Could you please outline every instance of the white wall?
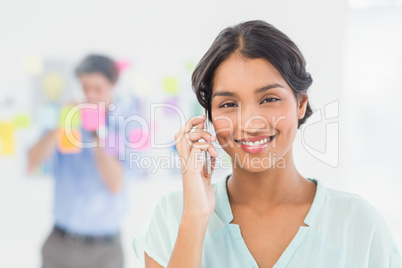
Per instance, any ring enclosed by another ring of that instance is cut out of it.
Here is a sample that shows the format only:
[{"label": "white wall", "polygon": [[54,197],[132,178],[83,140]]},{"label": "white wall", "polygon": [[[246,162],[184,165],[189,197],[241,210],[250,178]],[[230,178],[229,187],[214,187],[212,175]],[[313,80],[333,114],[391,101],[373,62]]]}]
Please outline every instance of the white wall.
[{"label": "white wall", "polygon": [[[46,58],[60,58],[76,61],[89,52],[103,52],[119,58],[133,59],[134,69],[137,73],[165,75],[175,74],[187,60],[198,61],[220,30],[229,25],[251,19],[263,19],[273,24],[288,35],[299,45],[307,60],[308,68],[314,79],[310,97],[314,110],[318,111],[334,101],[339,101],[339,116],[329,122],[339,123],[339,163],[333,167],[322,162],[307,151],[306,146],[325,151],[325,122],[320,122],[305,129],[305,147],[299,134],[294,147],[296,164],[304,176],[317,178],[330,187],[361,194],[380,210],[387,220],[398,244],[402,248],[402,209],[396,205],[402,201],[398,190],[401,186],[398,164],[398,154],[402,147],[398,137],[401,132],[397,116],[398,106],[401,95],[398,91],[398,74],[393,72],[387,76],[386,91],[378,91],[380,79],[374,84],[362,81],[376,77],[378,64],[382,70],[390,67],[382,59],[393,60],[395,55],[401,55],[396,44],[392,34],[381,37],[383,42],[371,43],[378,38],[370,33],[375,25],[367,24],[370,20],[349,11],[344,2],[335,0],[285,1],[108,1],[93,0],[81,1],[4,1],[0,1],[0,97],[7,95],[15,96],[16,104],[12,111],[0,110],[0,118],[22,109],[29,109],[32,97],[27,76],[22,66],[23,58],[30,53],[38,54]],[[0,259],[0,267],[38,267],[40,262],[39,253],[40,247],[52,224],[51,211],[51,179],[35,178],[27,179],[21,167],[24,162],[24,152],[19,152],[14,157],[0,157],[0,210],[2,214],[0,228],[0,251],[4,253]],[[131,211],[124,224],[124,238],[127,267],[136,267],[130,247],[131,239],[143,223],[153,201],[163,192],[180,186],[180,178],[163,178],[156,175],[147,181],[136,181],[131,188],[132,198]],[[372,109],[387,111],[387,121],[382,123],[379,141],[364,120],[368,115],[383,118],[381,113],[375,113]],[[362,39],[375,48],[382,45],[385,49],[370,62],[356,57],[371,57],[366,54],[359,54]],[[391,28],[401,32],[402,25],[399,19],[375,29],[378,35]],[[368,18],[375,17],[376,21],[386,20],[387,16],[377,17],[375,10]],[[174,136],[175,129],[166,129],[167,135]],[[354,72],[364,67],[367,73]],[[393,67],[401,71],[402,66]],[[388,47],[388,40],[394,44]]]},{"label": "white wall", "polygon": [[402,186],[400,167],[402,144],[401,139],[402,127],[399,110],[402,99],[402,87],[400,83],[402,68],[402,7],[396,8],[391,8],[356,10],[348,13],[348,26],[345,33],[344,54],[343,81],[341,100],[343,104],[341,113],[342,133],[342,168],[345,179],[344,187],[349,190],[360,194],[371,202],[384,216],[392,231],[399,248],[402,248],[402,215],[400,191]]}]

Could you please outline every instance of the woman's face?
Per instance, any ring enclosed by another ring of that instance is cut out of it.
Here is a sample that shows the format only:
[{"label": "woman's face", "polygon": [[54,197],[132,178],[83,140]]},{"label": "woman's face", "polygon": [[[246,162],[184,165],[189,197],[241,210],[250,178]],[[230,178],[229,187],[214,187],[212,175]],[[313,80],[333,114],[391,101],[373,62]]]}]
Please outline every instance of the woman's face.
[{"label": "woman's face", "polygon": [[302,94],[297,101],[291,88],[272,64],[263,59],[246,59],[233,54],[217,68],[213,82],[211,105],[212,120],[219,143],[232,158],[232,164],[253,172],[259,172],[271,168],[284,168],[286,164],[286,154],[291,148],[297,131],[298,119],[304,117],[307,104],[307,96]]}]

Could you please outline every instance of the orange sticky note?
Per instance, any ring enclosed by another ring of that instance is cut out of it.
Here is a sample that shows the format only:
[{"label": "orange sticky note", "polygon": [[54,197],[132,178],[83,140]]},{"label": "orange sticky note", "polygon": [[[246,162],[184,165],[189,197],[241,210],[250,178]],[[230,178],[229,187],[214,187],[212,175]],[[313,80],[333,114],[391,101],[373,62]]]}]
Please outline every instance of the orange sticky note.
[{"label": "orange sticky note", "polygon": [[82,148],[82,134],[80,130],[76,129],[71,129],[71,133],[67,132],[70,130],[60,129],[58,131],[58,148],[61,153],[66,154],[77,153],[81,152]]},{"label": "orange sticky note", "polygon": [[14,126],[13,122],[0,122],[0,155],[12,155],[14,152]]}]

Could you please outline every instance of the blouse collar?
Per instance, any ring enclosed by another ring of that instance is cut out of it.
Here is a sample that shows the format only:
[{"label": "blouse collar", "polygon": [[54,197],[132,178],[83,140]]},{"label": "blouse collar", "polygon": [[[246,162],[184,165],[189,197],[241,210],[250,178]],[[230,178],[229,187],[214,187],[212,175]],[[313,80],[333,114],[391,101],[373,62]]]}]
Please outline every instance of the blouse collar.
[{"label": "blouse collar", "polygon": [[[233,216],[229,200],[227,189],[227,181],[231,175],[228,175],[225,179],[218,182],[216,192],[217,192],[216,203],[217,213],[227,225],[233,220]],[[313,225],[316,219],[323,204],[323,200],[325,196],[326,188],[319,180],[311,178],[306,178],[309,180],[317,184],[316,193],[313,202],[309,211],[304,221],[305,224],[309,226]]]}]

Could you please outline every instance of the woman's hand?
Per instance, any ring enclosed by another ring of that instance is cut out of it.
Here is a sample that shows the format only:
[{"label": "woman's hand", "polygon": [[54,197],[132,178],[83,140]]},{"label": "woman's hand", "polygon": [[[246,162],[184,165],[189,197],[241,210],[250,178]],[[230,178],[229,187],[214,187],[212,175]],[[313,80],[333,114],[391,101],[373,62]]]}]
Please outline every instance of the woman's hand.
[{"label": "woman's hand", "polygon": [[[190,119],[175,136],[176,145],[181,162],[181,167],[183,183],[183,218],[188,218],[205,219],[207,223],[215,207],[215,195],[214,190],[211,184],[211,178],[215,164],[215,160],[218,154],[211,142],[216,141],[216,137],[203,130],[204,121],[206,120],[205,116],[199,116]],[[205,168],[205,164],[200,158],[207,150],[211,157],[211,174],[208,175]],[[207,142],[199,142],[200,139],[203,139]]]},{"label": "woman's hand", "polygon": [[[209,219],[215,207],[215,195],[214,190],[211,184],[211,177],[215,164],[217,153],[211,142],[217,140],[211,134],[203,130],[204,116],[199,116],[190,119],[180,131],[175,136],[176,146],[180,157],[183,182],[183,212],[174,248],[168,264],[168,268],[185,267],[201,267],[203,245]],[[211,174],[208,175],[205,169],[205,165],[200,158],[201,154],[205,154],[207,150],[211,157]],[[202,138],[207,142],[198,142]]]}]

